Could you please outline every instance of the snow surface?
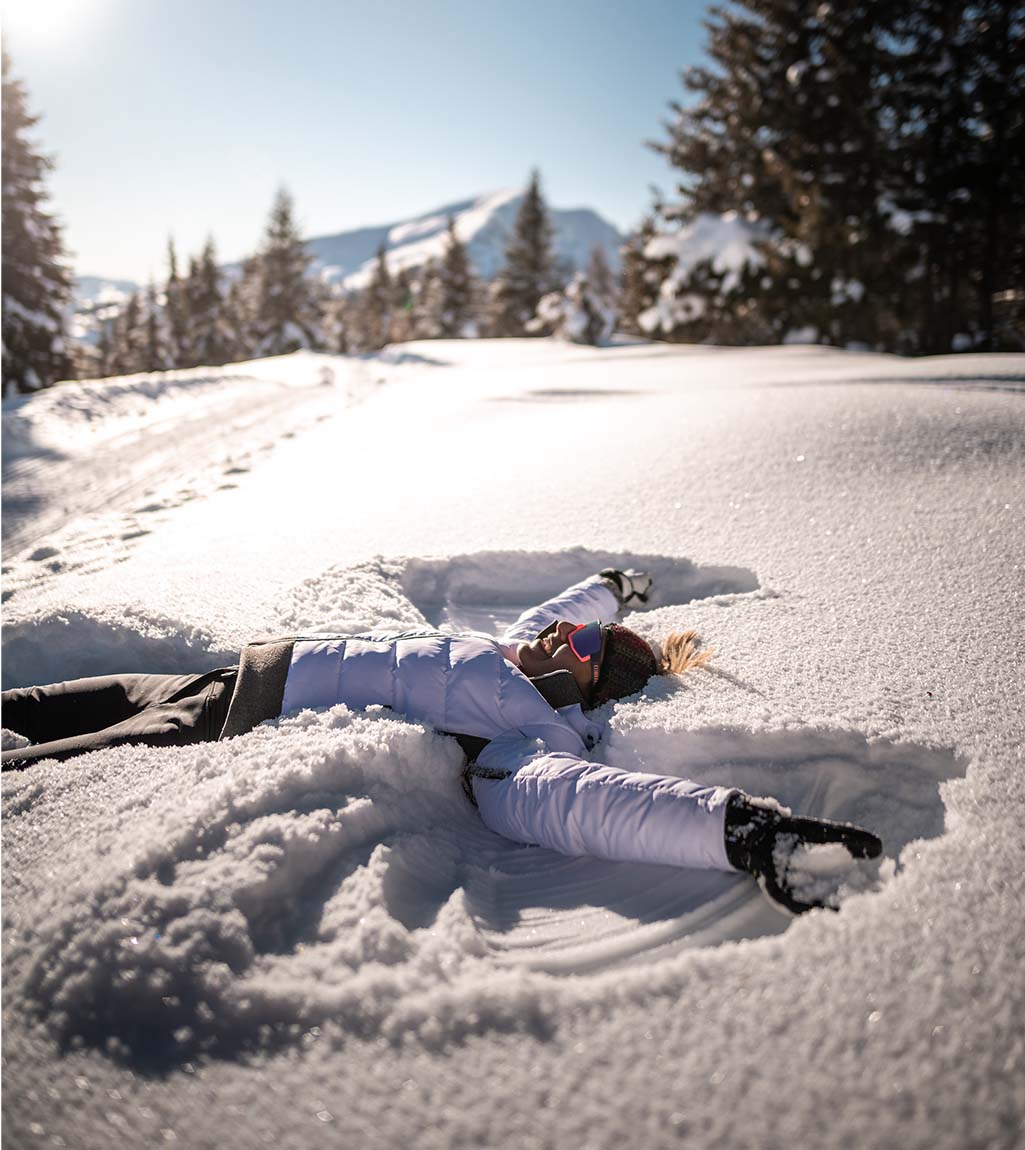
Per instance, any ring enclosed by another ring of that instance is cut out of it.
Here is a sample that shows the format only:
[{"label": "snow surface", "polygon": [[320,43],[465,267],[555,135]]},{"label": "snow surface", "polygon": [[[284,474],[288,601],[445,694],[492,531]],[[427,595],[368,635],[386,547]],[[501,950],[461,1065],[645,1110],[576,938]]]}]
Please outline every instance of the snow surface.
[{"label": "snow surface", "polygon": [[[1025,1116],[1025,894],[1022,587],[1025,357],[976,355],[913,360],[808,347],[735,350],[624,343],[600,350],[538,340],[420,343],[355,360],[302,353],[263,363],[71,385],[5,404],[4,685],[122,670],[200,670],[232,661],[241,643],[265,633],[423,624],[496,628],[529,603],[610,562],[651,570],[657,597],[627,623],[654,637],[696,626],[717,653],[711,668],[610,707],[605,761],[740,785],[803,812],[859,819],[882,835],[886,857],[837,892],[840,909],[784,919],[745,877],[567,859],[491,836],[462,797],[453,742],[388,713],[304,712],[225,743],[169,750],[119,748],[3,778],[5,1145],[181,1146],[551,1147],[1020,1147]],[[815,857],[805,868],[820,879],[839,860]]]}]

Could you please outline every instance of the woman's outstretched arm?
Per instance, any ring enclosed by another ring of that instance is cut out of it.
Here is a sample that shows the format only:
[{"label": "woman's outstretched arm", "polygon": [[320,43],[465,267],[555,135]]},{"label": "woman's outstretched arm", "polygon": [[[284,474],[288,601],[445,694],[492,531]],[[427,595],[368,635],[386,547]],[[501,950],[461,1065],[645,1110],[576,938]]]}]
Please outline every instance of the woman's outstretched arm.
[{"label": "woman's outstretched arm", "polygon": [[524,612],[506,632],[502,641],[531,641],[546,627],[555,621],[564,620],[574,623],[587,623],[595,620],[606,622],[613,620],[620,608],[621,602],[614,581],[604,576],[596,574],[573,585],[561,593]]},{"label": "woman's outstretched arm", "polygon": [[700,785],[680,778],[629,771],[587,761],[569,753],[548,750],[540,742],[511,734],[494,740],[482,751],[470,772],[473,791],[482,819],[489,828],[514,841],[537,844],[570,856],[590,856],[617,861],[649,863],[735,871],[726,854],[724,826],[727,805],[736,788]]}]

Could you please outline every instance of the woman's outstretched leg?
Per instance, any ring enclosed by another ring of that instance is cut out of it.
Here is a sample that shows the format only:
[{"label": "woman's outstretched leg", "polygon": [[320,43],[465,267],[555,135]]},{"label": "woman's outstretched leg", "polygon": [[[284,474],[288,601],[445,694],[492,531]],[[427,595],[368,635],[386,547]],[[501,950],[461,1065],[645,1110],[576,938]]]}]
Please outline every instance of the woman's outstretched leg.
[{"label": "woman's outstretched leg", "polygon": [[136,674],[96,677],[3,692],[2,726],[29,739],[33,745],[2,752],[3,770],[18,769],[44,758],[62,759],[121,743],[145,743],[151,745],[176,745],[216,738],[234,683],[236,668],[226,668],[199,675],[156,675]]}]

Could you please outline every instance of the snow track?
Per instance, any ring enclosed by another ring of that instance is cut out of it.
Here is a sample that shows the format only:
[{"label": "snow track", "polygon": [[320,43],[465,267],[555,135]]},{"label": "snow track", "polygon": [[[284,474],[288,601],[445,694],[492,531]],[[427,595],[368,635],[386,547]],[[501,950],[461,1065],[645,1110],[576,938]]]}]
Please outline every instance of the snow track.
[{"label": "snow track", "polygon": [[[117,405],[99,424],[85,395],[78,420],[66,419],[64,429],[78,432],[73,451],[36,442],[23,412],[12,403],[4,416],[3,515],[5,556],[13,557],[46,541],[47,558],[55,553],[50,541],[82,520],[114,510],[143,517],[208,493],[212,463],[222,465],[222,483],[249,469],[252,455],[271,450],[278,438],[291,435],[332,410],[332,396],[318,389],[302,389],[254,377],[234,376],[227,387],[222,377],[212,375],[167,382],[156,396],[140,386],[130,407],[122,394],[111,406]],[[63,386],[87,393],[91,387],[105,392],[103,382]],[[82,483],[82,454],[88,452],[89,480]],[[32,409],[32,424],[42,423]]]}]

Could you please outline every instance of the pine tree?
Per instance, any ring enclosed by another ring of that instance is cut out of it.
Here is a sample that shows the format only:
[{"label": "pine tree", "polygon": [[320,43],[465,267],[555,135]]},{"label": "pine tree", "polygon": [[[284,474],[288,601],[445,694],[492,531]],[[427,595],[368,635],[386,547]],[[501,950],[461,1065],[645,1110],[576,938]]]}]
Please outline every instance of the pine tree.
[{"label": "pine tree", "polygon": [[133,374],[146,370],[146,331],[139,292],[130,295],[124,307],[113,323],[110,374],[117,375]]},{"label": "pine tree", "polygon": [[801,0],[740,0],[728,10],[714,9],[709,23],[711,67],[692,68],[684,76],[684,85],[698,97],[688,109],[674,102],[668,142],[655,145],[683,175],[677,188],[682,201],[666,212],[666,220],[692,223],[703,213],[718,215],[732,212],[764,232],[765,267],[757,285],[749,279],[737,300],[781,339],[792,326],[813,324],[823,337],[837,342],[878,340],[878,324],[868,302],[885,279],[880,250],[886,226],[879,205],[886,178],[879,145],[880,106],[885,97],[885,54],[881,52],[883,3],[867,0],[842,5],[808,4]]},{"label": "pine tree", "polygon": [[552,248],[552,228],[541,192],[539,172],[535,170],[518,212],[511,238],[505,252],[505,263],[492,287],[490,314],[491,333],[496,336],[521,336],[527,334],[527,325],[534,315],[540,298],[557,287]]},{"label": "pine tree", "polygon": [[145,301],[144,340],[142,354],[142,371],[164,371],[174,366],[170,350],[165,311],[160,307],[154,285],[150,284],[147,290]]},{"label": "pine tree", "polygon": [[393,277],[392,287],[391,323],[387,342],[405,342],[415,338],[416,312],[416,285],[413,277],[408,269],[403,268]]},{"label": "pine tree", "polygon": [[618,289],[615,275],[609,263],[607,254],[603,246],[599,244],[595,244],[592,249],[585,272],[590,289],[594,293],[610,307],[615,307],[618,302]]},{"label": "pine tree", "polygon": [[613,306],[596,289],[586,272],[577,272],[563,290],[548,293],[540,299],[535,316],[526,327],[530,334],[553,335],[571,342],[593,345],[605,344],[615,329],[617,316]]},{"label": "pine tree", "polygon": [[294,217],[293,200],[283,187],[278,193],[272,209],[260,255],[260,293],[255,322],[257,355],[279,355],[306,348],[313,349],[324,345],[319,327],[319,303],[315,286],[307,275],[312,259],[306,249]]},{"label": "pine tree", "polygon": [[72,366],[65,343],[64,314],[71,294],[71,279],[60,228],[45,207],[48,196],[44,181],[53,161],[39,152],[27,135],[40,118],[28,113],[26,87],[12,76],[9,56],[2,50],[2,72],[2,374],[4,391],[26,392],[45,387],[71,374]]},{"label": "pine tree", "polygon": [[100,324],[96,347],[96,376],[102,378],[114,374],[114,320],[104,319]]},{"label": "pine tree", "polygon": [[454,216],[449,216],[447,224],[447,239],[446,246],[438,271],[438,297],[437,326],[440,338],[457,338],[463,336],[473,317],[474,301],[477,293],[476,282],[466,247],[457,236]]},{"label": "pine tree", "polygon": [[255,356],[257,352],[257,335],[256,324],[260,301],[262,279],[261,260],[257,254],[242,261],[241,272],[230,284],[225,305],[225,314],[235,358],[243,359]]},{"label": "pine tree", "polygon": [[640,325],[639,317],[654,306],[658,296],[659,286],[670,270],[671,260],[652,261],[644,254],[648,244],[656,235],[655,215],[648,215],[643,220],[637,231],[630,236],[620,250],[621,268],[619,291],[620,315],[619,325],[622,331],[635,335],[647,334]]},{"label": "pine tree", "polygon": [[692,224],[700,215],[732,212],[761,231],[764,265],[735,286],[720,318],[732,307],[738,319],[733,338],[749,338],[752,325],[740,321],[742,312],[777,339],[810,325],[822,340],[920,352],[995,346],[1005,330],[994,308],[1013,301],[1020,278],[1020,237],[1025,229],[1025,10],[1020,0],[855,0],[844,4],[809,4],[799,0],[738,0],[727,9],[714,9],[709,23],[711,67],[689,69],[683,82],[695,98],[687,108],[674,103],[668,142],[655,145],[681,173],[678,204],[660,216],[664,225]]},{"label": "pine tree", "polygon": [[900,128],[899,158],[889,196],[897,242],[909,270],[903,292],[904,304],[921,317],[912,350],[936,353],[962,347],[1018,346],[1012,331],[1003,336],[995,306],[1022,284],[1021,255],[1025,225],[1025,5],[998,0],[969,3],[952,0],[923,0],[901,9],[895,35],[894,115]]},{"label": "pine tree", "polygon": [[416,300],[416,326],[417,338],[428,339],[441,338],[443,333],[444,287],[440,259],[430,259],[421,270]]},{"label": "pine tree", "polygon": [[220,365],[232,359],[235,353],[233,330],[226,313],[226,303],[221,285],[221,275],[217,262],[213,238],[208,238],[199,259],[191,262],[187,293],[193,365]]},{"label": "pine tree", "polygon": [[385,246],[383,242],[378,249],[376,263],[369,283],[359,296],[357,308],[358,345],[361,351],[378,351],[388,344],[392,326],[395,295],[393,281],[387,262]]},{"label": "pine tree", "polygon": [[324,347],[326,351],[346,355],[351,349],[352,332],[350,330],[350,302],[343,288],[337,285],[325,285],[322,303],[322,329],[324,333]]},{"label": "pine tree", "polygon": [[172,367],[186,366],[192,362],[192,350],[190,344],[188,306],[186,286],[179,277],[177,263],[177,256],[173,238],[168,239],[168,261],[169,271],[165,291],[165,304],[169,351]]}]

